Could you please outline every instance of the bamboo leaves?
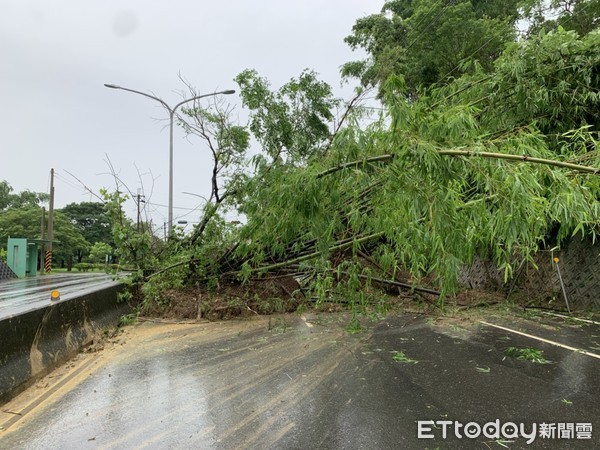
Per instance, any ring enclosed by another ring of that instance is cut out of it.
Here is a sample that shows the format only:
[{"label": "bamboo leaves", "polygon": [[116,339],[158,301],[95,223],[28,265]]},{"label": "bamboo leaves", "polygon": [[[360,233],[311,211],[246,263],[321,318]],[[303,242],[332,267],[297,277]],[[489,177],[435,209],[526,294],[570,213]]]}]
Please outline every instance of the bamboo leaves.
[{"label": "bamboo leaves", "polygon": [[[306,166],[287,169],[285,182],[272,184],[261,217],[249,217],[267,226],[253,240],[270,249],[276,258],[271,266],[254,259],[255,270],[279,268],[289,264],[327,258],[335,265],[350,261],[356,265],[366,254],[384,271],[395,274],[401,269],[409,270],[413,283],[429,275],[445,295],[457,289],[460,268],[471,263],[474,257],[492,258],[507,280],[523,261],[533,261],[533,256],[546,239],[560,241],[574,233],[597,233],[599,221],[598,166],[579,164],[568,160],[572,155],[596,146],[596,135],[586,126],[579,132],[560,133],[561,143],[570,143],[557,152],[556,141],[542,134],[534,122],[499,131],[498,124],[507,125],[511,122],[500,116],[493,126],[487,113],[465,101],[467,95],[479,96],[487,88],[498,85],[507,74],[501,72],[473,85],[479,91],[474,94],[455,85],[432,94],[433,98],[450,98],[451,104],[440,104],[434,109],[430,109],[431,98],[408,103],[403,95],[401,79],[389,79],[386,91],[387,116],[369,128],[349,127],[333,144],[324,158],[310,160]],[[525,79],[515,90],[524,94],[532,86],[525,71],[511,74]],[[551,102],[551,98],[544,93],[526,93],[535,104]],[[302,252],[282,254],[278,239],[289,249]],[[355,285],[356,277],[347,276],[345,283]],[[330,259],[341,252],[345,255],[336,263]],[[572,84],[556,88],[568,91]],[[461,93],[449,97],[446,90]]]},{"label": "bamboo leaves", "polygon": [[[407,96],[405,79],[398,73],[387,78],[382,89],[386,109],[375,123],[365,127],[352,112],[333,138],[323,126],[332,117],[329,112],[335,103],[330,90],[307,71],[275,93],[251,70],[238,76],[244,103],[251,111],[249,129],[262,147],[262,154],[254,158],[254,173],[242,179],[235,202],[248,222],[240,231],[240,242],[217,267],[221,277],[255,277],[267,272],[298,273],[311,282],[307,288],[321,300],[332,295],[346,296],[348,301],[362,303],[373,280],[398,288],[425,279],[438,286],[442,296],[456,291],[460,270],[476,257],[492,259],[507,280],[547,242],[554,246],[576,233],[595,235],[600,229],[600,158],[597,147],[598,135],[598,32],[582,38],[561,30],[510,46],[486,76],[473,63],[467,70],[474,73],[454,80],[445,87]],[[222,142],[240,142],[241,131],[230,126]],[[402,272],[405,280],[395,279]]]}]

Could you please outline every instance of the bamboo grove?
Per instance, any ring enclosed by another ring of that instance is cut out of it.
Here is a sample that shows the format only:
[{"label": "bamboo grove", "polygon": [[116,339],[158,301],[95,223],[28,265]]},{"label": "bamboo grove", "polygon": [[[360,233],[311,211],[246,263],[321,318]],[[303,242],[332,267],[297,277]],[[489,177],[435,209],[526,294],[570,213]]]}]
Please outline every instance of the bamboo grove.
[{"label": "bamboo grove", "polygon": [[[375,115],[361,106],[360,95],[352,101],[341,125],[325,127],[335,103],[324,86],[309,78],[288,86],[285,92],[292,104],[316,107],[285,110],[254,72],[245,72],[237,80],[251,117],[248,131],[263,149],[251,159],[236,150],[237,166],[226,168],[221,188],[227,201],[207,204],[202,230],[180,240],[160,271],[148,281],[156,286],[168,285],[242,283],[293,276],[305,287],[304,294],[317,298],[354,295],[361,299],[367,286],[378,285],[420,291],[444,297],[457,291],[460,271],[478,257],[493,261],[508,281],[523,264],[532,264],[535,253],[587,235],[594,238],[600,230],[600,155],[598,148],[600,89],[600,32],[594,30],[584,35],[558,27],[507,45],[489,70],[473,62],[458,77],[413,92],[401,73],[392,73],[377,86],[381,107]],[[238,212],[244,225],[231,228],[218,215],[224,207]],[[192,108],[182,122],[208,116]],[[218,123],[216,137],[227,133],[227,120]],[[265,97],[274,100],[270,105],[259,104]]]}]

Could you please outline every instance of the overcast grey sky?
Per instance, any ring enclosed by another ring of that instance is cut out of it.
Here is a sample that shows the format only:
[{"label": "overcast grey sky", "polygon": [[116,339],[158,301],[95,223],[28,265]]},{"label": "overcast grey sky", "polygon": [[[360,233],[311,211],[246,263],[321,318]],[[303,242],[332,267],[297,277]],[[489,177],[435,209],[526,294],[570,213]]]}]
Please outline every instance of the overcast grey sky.
[{"label": "overcast grey sky", "polygon": [[[104,159],[107,154],[130,188],[135,190],[140,186],[135,166],[143,172],[151,172],[156,179],[150,209],[155,224],[167,219],[168,198],[168,131],[163,120],[168,116],[157,102],[128,92],[106,89],[102,83],[112,83],[134,89],[153,93],[172,105],[181,100],[180,91],[184,88],[177,76],[179,72],[202,93],[237,88],[232,79],[245,68],[254,68],[277,88],[306,68],[313,69],[334,88],[336,95],[346,98],[351,96],[353,86],[340,87],[339,66],[364,55],[352,52],[343,40],[358,17],[380,11],[384,0],[257,0],[203,1],[181,0],[165,1],[145,0],[97,1],[58,0],[1,0],[0,29],[1,54],[0,75],[0,146],[2,156],[0,178],[8,181],[17,192],[26,189],[44,192],[48,190],[50,169],[55,168],[57,175],[55,183],[57,207],[92,199],[66,171],[73,173],[95,191],[104,186],[114,186]],[[186,140],[181,130],[176,128],[174,166],[174,208],[195,208],[200,199],[180,193],[186,191],[205,195],[209,190],[207,150],[198,139]],[[175,209],[175,217],[187,213],[187,209]],[[198,220],[197,214],[191,213],[185,219]],[[238,94],[227,99],[239,104]],[[144,185],[148,191],[150,177],[145,177]],[[128,211],[134,210],[133,203],[129,202]],[[238,106],[240,117],[245,116]]]}]

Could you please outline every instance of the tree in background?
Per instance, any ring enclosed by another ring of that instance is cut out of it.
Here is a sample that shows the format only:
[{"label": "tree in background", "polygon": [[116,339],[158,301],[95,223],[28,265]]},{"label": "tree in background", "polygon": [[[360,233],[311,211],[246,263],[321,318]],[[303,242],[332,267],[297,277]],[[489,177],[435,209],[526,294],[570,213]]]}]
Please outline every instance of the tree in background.
[{"label": "tree in background", "polygon": [[[112,224],[103,204],[98,202],[83,202],[79,203],[70,203],[60,210],[79,231],[86,240],[92,245],[98,243],[104,243],[114,247],[114,243],[112,235]],[[85,255],[80,249],[75,255],[78,263],[80,263]]]},{"label": "tree in background", "polygon": [[89,258],[91,262],[96,263],[106,263],[106,257],[108,256],[110,257],[113,253],[113,248],[109,245],[103,242],[96,242],[91,246],[89,254]]},{"label": "tree in background", "polygon": [[467,72],[476,64],[486,71],[492,70],[494,60],[499,56],[507,42],[515,40],[515,24],[518,17],[517,0],[483,1],[457,0],[392,0],[385,3],[381,13],[358,19],[353,27],[353,33],[344,40],[353,49],[361,48],[369,54],[366,60],[346,63],[342,68],[342,76],[359,79],[364,87],[382,87],[385,80],[391,75],[401,75],[405,78],[409,95],[415,95],[419,88],[447,82]]},{"label": "tree in background", "polygon": [[268,80],[259,76],[255,70],[245,70],[234,79],[239,87],[243,105],[249,109],[250,117],[248,128],[254,137],[261,145],[261,153],[270,157],[272,161],[295,163],[301,163],[314,155],[330,138],[330,126],[334,117],[332,110],[340,101],[334,97],[330,85],[318,79],[318,75],[314,71],[304,70],[298,78],[293,78],[275,92],[271,90]]},{"label": "tree in background", "polygon": [[[239,227],[224,220],[222,212],[229,208],[243,214],[250,208],[261,207],[256,204],[256,192],[263,188],[262,184],[284,179],[287,169],[306,164],[309,160],[321,157],[330,145],[335,124],[333,109],[340,101],[333,96],[330,85],[319,80],[316,73],[306,70],[276,90],[272,89],[268,80],[262,77],[254,70],[245,70],[235,78],[240,90],[240,95],[249,115],[248,124],[238,125],[232,117],[233,108],[220,99],[197,101],[189,108],[182,108],[182,114],[178,116],[179,125],[191,136],[200,137],[212,155],[211,189],[198,224],[188,236],[175,235],[169,241],[170,253],[166,263],[177,270],[171,278],[156,278],[159,289],[152,286],[152,282],[147,285],[146,294],[150,298],[167,288],[181,285],[192,276],[196,278],[213,278],[218,267],[216,257],[227,247],[236,243]],[[258,151],[249,154],[251,137],[259,144]],[[196,95],[195,88],[186,83],[192,96]],[[188,262],[187,270],[182,268]]]},{"label": "tree in background", "polygon": [[[59,211],[55,211],[54,220],[53,240],[60,241],[53,246],[53,259],[62,267],[71,267],[73,256],[76,252],[80,251],[87,252],[90,245],[79,231],[69,220],[66,216]],[[41,210],[37,208],[20,208],[7,210],[0,215],[0,241],[5,248],[8,237],[15,237],[31,239],[40,239],[40,224]]]},{"label": "tree in background", "polygon": [[529,25],[528,35],[531,36],[543,31],[555,30],[559,25],[565,29],[575,31],[578,35],[582,36],[596,29],[600,23],[600,0],[559,0],[541,1],[529,0],[522,3],[524,16],[528,19]]},{"label": "tree in background", "polygon": [[45,193],[37,193],[26,190],[17,194],[13,194],[13,187],[6,181],[0,181],[0,211],[14,208],[18,208],[38,206],[42,203],[49,201],[49,195]]},{"label": "tree in background", "polygon": [[521,33],[519,29],[525,25],[529,36],[533,36],[541,30],[550,31],[560,26],[577,31],[581,36],[597,28],[600,11],[600,0],[521,0],[390,0],[385,3],[380,13],[358,19],[353,27],[353,33],[344,40],[353,49],[361,48],[366,51],[369,57],[365,60],[346,63],[342,69],[343,76],[358,79],[363,86],[382,88],[389,75],[404,76],[408,97],[416,95],[418,91],[428,87],[444,85],[464,74],[472,73],[477,70],[487,73],[494,71],[494,61],[501,55],[507,43],[514,42]]},{"label": "tree in background", "polygon": [[[195,228],[191,238],[193,242],[201,238],[211,220],[218,215],[219,209],[226,205],[239,188],[246,176],[244,172],[246,153],[249,148],[250,136],[246,128],[235,124],[231,118],[233,107],[220,98],[213,98],[211,102],[204,106],[200,101],[195,101],[191,107],[182,109],[183,115],[178,117],[179,123],[189,136],[197,136],[202,140],[210,152],[211,160],[210,195],[205,201],[200,222]],[[199,94],[189,85],[191,96],[196,96]]]},{"label": "tree in background", "polygon": [[116,186],[116,190],[112,191],[105,189],[101,189],[101,194],[105,202],[105,207],[112,226],[111,232],[114,243],[114,250],[113,255],[117,257],[120,264],[132,265],[135,269],[140,271],[139,275],[149,268],[156,268],[162,252],[162,246],[155,247],[157,238],[151,234],[149,227],[144,227],[143,231],[139,232],[136,225],[131,219],[127,217],[123,211],[122,205],[130,197],[122,192],[128,189],[122,183],[118,177],[115,177]]},{"label": "tree in background", "polygon": [[581,140],[568,138],[576,133],[595,133],[596,137],[600,126],[600,94],[600,33],[596,31],[580,37],[575,31],[560,29],[541,33],[526,40],[508,44],[503,54],[494,64],[494,73],[488,74],[479,72],[456,80],[445,88],[431,93],[428,103],[433,107],[441,109],[445,106],[457,107],[461,104],[463,109],[477,110],[478,127],[493,136],[510,133],[532,125],[540,132],[556,154],[577,158],[588,152],[597,150],[592,140],[583,145]]}]

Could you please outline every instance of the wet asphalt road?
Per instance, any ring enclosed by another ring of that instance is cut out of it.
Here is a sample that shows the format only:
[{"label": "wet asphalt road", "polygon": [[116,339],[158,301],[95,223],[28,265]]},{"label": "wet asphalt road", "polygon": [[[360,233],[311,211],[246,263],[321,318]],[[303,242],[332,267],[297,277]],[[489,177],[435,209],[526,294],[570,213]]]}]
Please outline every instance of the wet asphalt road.
[{"label": "wet asphalt road", "polygon": [[[409,449],[600,448],[600,411],[598,397],[600,382],[600,359],[482,324],[478,319],[433,321],[421,315],[399,314],[369,325],[366,331],[352,335],[343,330],[347,318],[333,314],[301,319],[296,315],[227,322],[177,325],[144,323],[129,328],[118,343],[98,353],[82,356],[80,370],[65,376],[65,384],[44,401],[34,401],[30,412],[18,417],[20,403],[4,405],[14,413],[0,416],[5,431],[0,433],[0,448],[95,448],[110,449],[133,448]],[[417,439],[417,420],[476,422],[482,424],[498,420],[504,422],[524,422],[529,431],[533,423],[593,423],[592,440],[538,438],[529,446],[522,437],[501,442],[481,436],[473,439],[441,438],[441,427],[431,429],[434,439]],[[586,344],[588,349],[600,346],[600,326],[581,325],[546,317],[529,320],[485,316],[485,320],[574,345]],[[541,349],[549,364],[536,364],[505,356],[506,347]],[[404,362],[393,359],[400,351],[415,362]]]},{"label": "wet asphalt road", "polygon": [[63,274],[47,275],[9,280],[0,282],[0,320],[24,313],[28,311],[47,306],[51,304],[50,295],[51,291],[57,289],[60,293],[60,302],[89,292],[114,285],[113,276],[100,273],[87,273],[85,274]]}]

